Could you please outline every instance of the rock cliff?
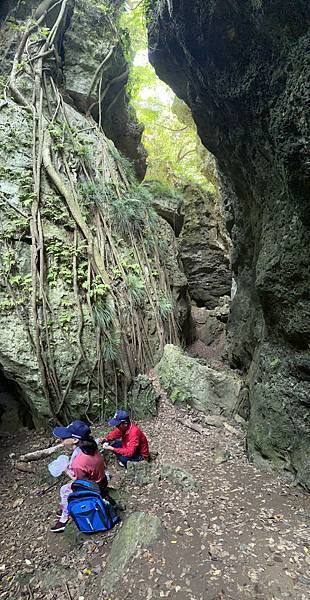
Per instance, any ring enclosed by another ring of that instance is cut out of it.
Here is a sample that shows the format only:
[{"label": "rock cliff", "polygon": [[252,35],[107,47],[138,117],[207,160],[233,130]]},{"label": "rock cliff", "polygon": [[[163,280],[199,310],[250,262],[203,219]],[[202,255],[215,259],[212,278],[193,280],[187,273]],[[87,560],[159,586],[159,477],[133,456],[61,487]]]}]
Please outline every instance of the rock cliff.
[{"label": "rock cliff", "polygon": [[216,158],[227,184],[233,188],[229,203],[229,223],[234,247],[232,265],[237,281],[237,292],[232,305],[230,324],[231,363],[246,370],[249,390],[250,412],[248,446],[250,457],[259,460],[271,459],[281,468],[293,471],[300,482],[310,487],[310,443],[309,384],[310,364],[309,213],[307,197],[307,170],[306,147],[307,125],[303,104],[306,88],[309,11],[307,0],[256,0],[235,1],[203,0],[151,0],[148,14],[150,59],[157,72],[190,107],[202,141]]},{"label": "rock cliff", "polygon": [[[152,209],[152,194],[138,183],[133,169],[141,177],[140,135],[130,135],[131,152],[127,143],[128,132],[132,127],[125,101],[125,75],[124,42],[118,28],[118,3],[109,5],[82,0],[56,2],[45,0],[40,2],[7,3],[3,9],[0,44],[3,54],[1,69],[0,130],[0,328],[0,373],[2,380],[14,381],[14,396],[20,407],[27,407],[35,424],[54,418],[65,420],[75,417],[104,418],[105,411],[119,402],[126,403],[128,389],[137,374],[156,362],[165,344],[179,338],[188,316],[185,275],[180,269],[173,229]],[[131,158],[131,162],[117,150],[115,143]],[[109,119],[115,109],[120,120]]]}]

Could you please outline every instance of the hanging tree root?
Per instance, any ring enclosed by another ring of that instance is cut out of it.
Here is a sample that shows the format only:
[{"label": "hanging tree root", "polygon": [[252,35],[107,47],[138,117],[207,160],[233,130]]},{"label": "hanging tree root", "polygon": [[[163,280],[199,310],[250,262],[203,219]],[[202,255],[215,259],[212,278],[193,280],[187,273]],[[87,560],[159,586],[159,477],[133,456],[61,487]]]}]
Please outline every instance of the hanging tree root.
[{"label": "hanging tree root", "polygon": [[[87,361],[82,345],[83,313],[79,298],[78,266],[76,256],[73,261],[73,286],[79,317],[79,325],[77,335],[79,352],[67,382],[62,387],[59,382],[53,354],[53,339],[49,330],[48,319],[51,310],[46,289],[47,264],[45,260],[43,228],[40,210],[42,189],[41,172],[43,166],[52,184],[64,199],[69,213],[76,225],[75,236],[75,249],[77,253],[77,235],[81,233],[87,243],[89,268],[87,278],[87,301],[91,314],[96,302],[95,292],[91,287],[98,276],[107,288],[107,294],[114,306],[113,315],[108,327],[104,328],[94,322],[97,329],[97,359],[89,377],[88,392],[97,364],[98,370],[98,394],[103,396],[105,388],[104,372],[105,368],[102,352],[103,344],[113,336],[119,340],[118,356],[110,359],[114,372],[116,395],[121,383],[124,394],[138,369],[143,371],[152,361],[152,350],[148,341],[146,327],[135,298],[126,282],[128,273],[123,266],[118,247],[112,234],[112,222],[100,206],[95,207],[96,229],[89,225],[81,211],[76,183],[78,176],[78,166],[82,169],[88,182],[95,184],[108,182],[113,188],[119,200],[129,191],[131,185],[120,161],[110,153],[110,144],[102,141],[100,123],[92,125],[91,129],[95,129],[102,149],[102,173],[82,158],[74,168],[67,156],[65,148],[57,149],[55,158],[52,147],[50,128],[62,123],[70,133],[70,124],[67,118],[63,100],[52,79],[45,69],[44,60],[57,52],[56,37],[65,19],[68,0],[42,0],[35,14],[36,22],[30,21],[15,55],[10,80],[12,95],[16,102],[30,108],[33,118],[33,158],[34,198],[32,209],[31,229],[32,237],[32,306],[35,329],[34,342],[45,395],[53,416],[66,415],[65,403],[81,361]],[[166,340],[177,338],[177,329],[173,320],[173,315],[168,317],[168,326],[159,309],[160,292],[169,295],[169,281],[163,275],[158,283],[153,277],[148,252],[145,248],[142,231],[137,232],[132,228],[129,237],[144,280],[147,301],[154,315],[159,343],[162,349]],[[40,50],[35,49],[31,57],[30,50],[33,45],[28,38],[40,25],[48,12],[60,4],[60,9],[47,38],[40,40]],[[33,96],[31,105],[17,88],[19,65],[24,54],[33,74]],[[116,83],[121,84],[128,76],[127,67],[121,74],[110,80],[102,91],[102,80],[99,86],[99,104],[101,105],[112,85]],[[89,92],[90,96],[113,51],[114,46],[100,64],[94,75]],[[56,451],[57,447],[36,452],[37,457],[30,459],[23,457],[22,461],[37,460]],[[115,285],[115,277],[108,274],[115,268],[121,271],[120,285]],[[56,108],[53,115],[52,99],[47,86],[48,79],[55,98]],[[155,255],[159,272],[162,264],[156,251]],[[45,100],[48,107],[48,116],[42,114]],[[108,111],[117,99],[117,93],[110,103]],[[129,306],[128,314],[124,314],[123,305]],[[56,160],[62,167],[56,166]]]}]

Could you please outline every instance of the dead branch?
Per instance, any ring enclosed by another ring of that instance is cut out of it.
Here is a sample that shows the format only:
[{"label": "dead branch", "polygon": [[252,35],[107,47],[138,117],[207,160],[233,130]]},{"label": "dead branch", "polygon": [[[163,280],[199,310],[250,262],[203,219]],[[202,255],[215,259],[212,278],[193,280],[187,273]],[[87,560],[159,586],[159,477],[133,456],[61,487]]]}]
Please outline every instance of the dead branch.
[{"label": "dead branch", "polygon": [[210,433],[206,431],[206,429],[200,425],[186,420],[187,419],[177,418],[177,422],[178,422],[184,426],[200,434],[200,435],[204,435],[206,436],[210,435]]},{"label": "dead branch", "polygon": [[[62,448],[64,444],[57,444],[57,445],[43,449],[28,453],[19,457],[19,461],[24,462],[40,460],[40,459],[51,455]],[[16,467],[17,465],[19,463],[16,463]]]}]

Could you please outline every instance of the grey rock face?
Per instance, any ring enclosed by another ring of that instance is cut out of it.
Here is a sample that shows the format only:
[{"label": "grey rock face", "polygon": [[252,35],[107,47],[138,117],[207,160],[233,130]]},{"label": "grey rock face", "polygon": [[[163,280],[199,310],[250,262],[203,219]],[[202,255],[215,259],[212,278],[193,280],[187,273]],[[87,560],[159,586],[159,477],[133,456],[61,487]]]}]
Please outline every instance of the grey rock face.
[{"label": "grey rock face", "polygon": [[[31,264],[31,246],[27,208],[23,203],[24,186],[32,165],[31,151],[32,125],[18,106],[11,104],[0,111],[0,211],[2,226],[9,232],[11,226],[10,245],[16,261],[16,270],[23,284],[28,286],[24,295],[19,282],[19,290],[15,300],[22,302],[20,313],[14,309],[14,302],[5,285],[0,285],[0,368],[19,385],[26,403],[37,424],[50,416],[50,408],[44,397],[41,375],[29,334],[33,329],[33,317],[30,304]],[[79,313],[73,288],[66,284],[53,256],[48,254],[49,265],[54,274],[54,279],[48,287],[49,301],[54,317],[50,324],[50,335],[53,342],[55,364],[62,389],[66,388],[79,352],[76,342],[79,326]],[[83,415],[90,399],[99,409],[96,388],[88,385],[89,377],[96,363],[96,333],[87,304],[81,296],[84,325],[82,339],[85,356],[75,374],[72,388],[66,401],[74,418]],[[41,200],[44,237],[46,246],[53,247],[59,243],[65,249],[72,245],[72,220],[63,204],[46,180],[44,193]],[[170,226],[162,219],[158,237],[170,248],[166,268],[171,275],[171,290],[177,309],[177,318],[181,328],[185,327],[189,314],[189,306],[187,298],[187,280],[180,267],[174,234]],[[136,412],[139,416],[156,412],[156,400],[152,387],[141,382],[140,389],[134,388],[133,395],[140,393],[140,404],[137,400]],[[156,340],[156,327],[152,310],[147,310],[146,319],[142,336],[148,336],[148,343],[154,355],[158,356],[159,346]],[[88,123],[85,117],[65,104],[69,123],[77,129],[87,129]],[[96,149],[99,139],[89,130],[84,138],[92,155],[92,162],[96,165]],[[0,269],[5,270],[10,256],[6,241],[1,239]],[[62,318],[70,318],[68,324],[62,322]],[[24,212],[26,220],[21,219]]]},{"label": "grey rock face", "polygon": [[141,138],[143,131],[143,126],[137,122],[136,116],[128,106],[128,100],[125,87],[128,81],[129,70],[124,54],[124,48],[120,40],[117,24],[120,15],[121,5],[119,1],[110,3],[106,6],[102,3],[94,3],[89,2],[86,6],[84,0],[75,0],[74,7],[70,21],[70,26],[66,31],[63,43],[65,59],[63,69],[65,90],[73,100],[75,106],[83,113],[88,113],[101,122],[103,130],[121,152],[132,161],[138,178],[142,181],[146,170],[146,152],[141,143]]},{"label": "grey rock face", "polygon": [[165,220],[170,224],[176,236],[180,236],[184,222],[184,201],[182,196],[178,197],[170,197],[164,194],[154,194],[153,205],[157,213]]},{"label": "grey rock face", "polygon": [[[67,4],[67,10],[55,40],[56,56],[46,58],[47,82],[42,87],[43,94],[41,129],[44,151],[37,156],[40,166],[40,194],[36,194],[33,176],[33,149],[38,147],[33,142],[33,115],[10,96],[0,100],[0,280],[0,372],[20,386],[22,400],[38,425],[55,415],[64,420],[98,417],[103,414],[114,395],[123,400],[134,377],[156,362],[166,339],[178,339],[179,323],[185,328],[189,313],[186,277],[180,267],[175,237],[170,225],[158,217],[150,205],[150,198],[143,195],[125,158],[105,134],[105,122],[100,129],[91,115],[91,103],[98,108],[98,99],[109,103],[105,108],[105,115],[116,105],[124,90],[125,80],[117,80],[111,70],[125,67],[123,49],[116,28],[119,4],[114,2],[111,11],[103,4],[77,0]],[[14,28],[9,20],[2,25],[0,46],[5,48],[0,74],[9,75],[13,55],[23,36],[24,26],[35,5],[29,0],[15,6],[14,18],[20,19],[22,25]],[[142,231],[149,217],[157,229],[158,253],[153,249],[150,257],[150,240],[135,237],[137,229],[129,241],[128,219],[122,231],[119,222],[124,215],[119,202],[122,196],[129,202],[132,220],[139,219],[139,199],[142,217],[137,230]],[[18,88],[24,96],[23,104],[32,103],[34,83],[27,54],[23,54],[17,77]],[[37,43],[44,44],[49,30],[55,23],[60,7],[58,3],[38,35]],[[160,258],[163,254],[160,245],[168,249],[165,274],[161,272]],[[97,92],[97,77],[101,68],[106,94]],[[102,61],[111,50],[111,63]],[[122,82],[121,89],[114,89],[114,84]],[[32,44],[33,61],[38,60]],[[0,77],[0,94],[4,88]],[[148,397],[154,408],[155,399]],[[130,354],[135,344],[138,350]]]},{"label": "grey rock face", "polygon": [[[234,2],[173,0],[168,3],[151,2],[149,13],[150,58],[158,73],[190,107],[202,141],[217,159],[221,171],[234,192],[228,205],[229,225],[234,245],[232,262],[238,289],[232,308],[230,325],[231,335],[231,358],[234,364],[249,370],[249,385],[250,415],[249,446],[275,461],[279,467],[291,468],[308,487],[307,465],[309,461],[309,404],[302,399],[308,394],[310,325],[309,250],[309,221],[306,150],[307,126],[303,106],[306,90],[307,55],[309,14],[307,0],[264,2]],[[287,357],[283,367],[283,378],[275,378],[266,366],[267,356],[279,357],[279,352]],[[298,368],[301,355],[304,367]],[[295,391],[287,397],[287,389]]]},{"label": "grey rock face", "polygon": [[188,279],[190,296],[199,305],[213,310],[218,304],[221,297],[230,294],[231,282],[230,259],[230,249],[228,237],[223,228],[223,218],[220,213],[217,197],[202,190],[198,187],[189,186],[185,191],[185,218],[180,240],[180,250],[183,266]]},{"label": "grey rock face", "polygon": [[199,308],[192,305],[191,312],[192,317],[195,327],[196,337],[208,346],[217,342],[220,338],[226,334],[226,326],[228,318],[230,305],[228,296],[225,296],[217,301],[222,303],[213,310],[209,310],[203,307]]}]

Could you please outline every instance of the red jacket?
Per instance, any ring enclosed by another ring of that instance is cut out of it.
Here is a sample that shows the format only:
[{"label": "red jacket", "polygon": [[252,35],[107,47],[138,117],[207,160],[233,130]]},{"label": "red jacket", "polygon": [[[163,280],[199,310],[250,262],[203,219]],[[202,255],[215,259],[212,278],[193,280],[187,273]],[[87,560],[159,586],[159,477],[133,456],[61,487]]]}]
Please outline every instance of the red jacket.
[{"label": "red jacket", "polygon": [[144,459],[149,459],[149,453],[148,442],[146,437],[144,433],[133,423],[131,423],[125,433],[122,433],[120,429],[116,428],[108,434],[105,438],[108,441],[112,441],[121,438],[122,442],[122,448],[115,448],[114,451],[116,454],[125,456],[130,458],[139,453]]}]

